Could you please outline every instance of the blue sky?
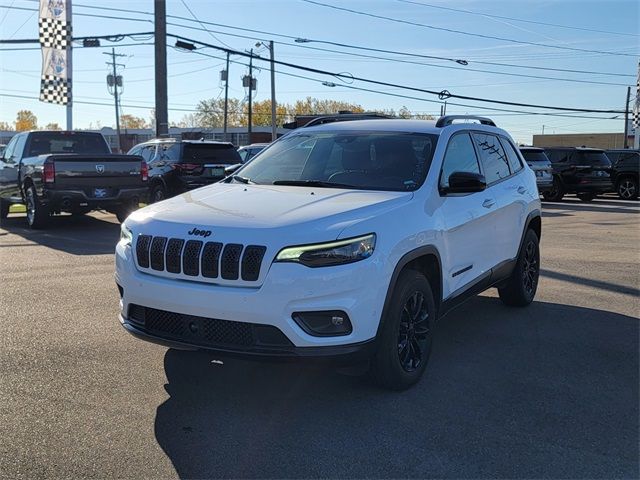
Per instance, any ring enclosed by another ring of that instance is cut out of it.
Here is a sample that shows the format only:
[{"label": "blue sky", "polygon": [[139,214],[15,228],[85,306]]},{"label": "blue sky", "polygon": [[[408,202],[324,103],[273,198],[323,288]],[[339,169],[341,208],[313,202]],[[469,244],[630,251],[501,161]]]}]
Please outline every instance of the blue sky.
[{"label": "blue sky", "polygon": [[[571,0],[543,1],[415,0],[415,4],[396,0],[318,0],[325,3],[382,16],[468,32],[567,47],[631,54],[636,56],[608,55],[517,44],[445,32],[339,11],[297,0],[167,0],[167,14],[193,18],[186,5],[200,20],[294,36],[419,54],[468,59],[468,68],[446,61],[417,59],[384,54],[379,57],[420,61],[432,66],[394,62],[387,59],[368,59],[296,47],[291,40],[212,26],[206,28],[257,38],[239,38],[220,33],[208,34],[199,23],[173,19],[168,21],[201,30],[169,25],[167,31],[213,44],[225,44],[240,51],[253,47],[257,40],[276,39],[276,59],[321,69],[438,91],[445,89],[457,94],[519,102],[583,108],[623,109],[627,85],[634,85],[638,62],[640,13],[637,1],[583,1]],[[35,112],[41,125],[51,122],[65,123],[65,108],[37,102],[41,59],[40,50],[9,50],[17,46],[1,45],[0,50],[0,121],[14,122],[17,110],[25,108]],[[115,123],[112,99],[105,84],[107,53],[111,48],[75,48],[74,53],[74,121],[75,127],[110,126]],[[178,121],[202,99],[223,95],[218,73],[224,60],[168,49],[170,121]],[[439,104],[347,89],[335,79],[279,67],[283,71],[316,78],[316,82],[277,74],[277,101],[290,102],[308,96],[354,101],[369,109],[409,107],[410,111],[439,114]],[[624,130],[622,117],[614,120],[523,115],[485,110],[481,103],[474,107],[448,107],[447,113],[473,113],[491,116],[520,142],[530,142],[532,133],[540,133],[544,124],[547,133],[594,132],[615,132]],[[153,0],[73,1],[74,36],[105,35],[152,30],[151,16],[100,11],[86,6],[122,8],[153,13]],[[154,99],[153,46],[126,39],[114,45],[120,54],[125,87],[122,101],[124,113],[149,118]],[[0,7],[0,38],[37,38],[37,12],[21,10],[37,8],[37,0],[1,0]],[[473,61],[619,73],[629,76],[611,76],[524,69],[477,64]],[[582,30],[508,20],[427,7],[416,2],[520,19],[577,27]],[[618,85],[588,84],[469,71],[469,68],[522,74],[613,83]],[[230,96],[245,97],[240,78],[248,68],[235,64],[230,68]],[[269,70],[264,68],[257,71],[258,85],[257,100],[269,98]],[[431,95],[353,82],[355,86],[435,100]],[[80,14],[107,14],[118,18],[92,18]],[[321,85],[322,79],[338,84],[333,88]],[[208,48],[202,52],[221,57],[221,53]],[[589,31],[584,29],[618,32],[626,35]],[[319,43],[306,45],[339,50]],[[82,101],[108,105],[86,105]]]}]

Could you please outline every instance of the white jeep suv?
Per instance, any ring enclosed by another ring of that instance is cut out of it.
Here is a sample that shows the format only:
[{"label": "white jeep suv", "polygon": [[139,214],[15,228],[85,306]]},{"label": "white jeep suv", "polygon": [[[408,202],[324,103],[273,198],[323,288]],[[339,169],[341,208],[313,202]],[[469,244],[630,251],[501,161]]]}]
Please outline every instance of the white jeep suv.
[{"label": "white jeep suv", "polygon": [[540,204],[535,177],[508,134],[487,118],[447,116],[435,122],[392,119],[339,122],[299,129],[273,143],[259,156],[227,179],[136,211],[122,225],[122,237],[116,248],[116,279],[121,297],[121,323],[129,332],[145,340],[178,348],[201,349],[259,357],[323,357],[342,360],[368,359],[372,375],[384,386],[401,390],[418,381],[429,359],[434,322],[462,300],[494,286],[506,305],[525,306],[533,300],[539,279]]}]

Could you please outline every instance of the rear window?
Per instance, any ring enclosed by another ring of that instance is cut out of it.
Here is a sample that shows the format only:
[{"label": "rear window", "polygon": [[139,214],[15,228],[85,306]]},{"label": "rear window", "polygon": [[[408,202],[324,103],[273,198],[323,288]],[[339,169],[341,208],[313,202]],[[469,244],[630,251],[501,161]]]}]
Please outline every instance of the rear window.
[{"label": "rear window", "polygon": [[596,151],[591,152],[587,151],[588,152],[580,152],[577,156],[578,162],[588,165],[603,165],[610,164],[610,161],[604,152],[600,152]]},{"label": "rear window", "polygon": [[35,132],[30,135],[29,146],[27,156],[35,156],[45,154],[81,154],[90,155],[109,154],[110,152],[104,139],[101,134],[70,132]]},{"label": "rear window", "polygon": [[222,164],[226,165],[242,163],[241,158],[236,150],[232,145],[202,144],[186,143],[183,147],[182,161],[186,163],[203,164]]},{"label": "rear window", "polygon": [[527,162],[548,162],[549,160],[546,154],[542,151],[521,150],[522,155]]}]

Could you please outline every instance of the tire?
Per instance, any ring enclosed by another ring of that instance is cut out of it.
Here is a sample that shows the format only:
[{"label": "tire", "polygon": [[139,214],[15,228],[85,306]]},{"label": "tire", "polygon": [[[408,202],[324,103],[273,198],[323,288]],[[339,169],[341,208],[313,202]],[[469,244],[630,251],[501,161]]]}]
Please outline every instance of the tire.
[{"label": "tire", "polygon": [[167,198],[166,193],[166,191],[163,185],[159,183],[155,185],[152,189],[150,194],[149,203],[155,203],[163,200]]},{"label": "tire", "polygon": [[616,191],[618,195],[621,199],[628,200],[633,200],[638,198],[639,192],[638,184],[638,180],[632,177],[624,177],[618,181],[616,187]]},{"label": "tire", "polygon": [[431,287],[425,276],[415,270],[405,270],[400,275],[394,288],[389,306],[382,323],[377,342],[377,349],[371,360],[370,375],[380,386],[394,390],[403,390],[415,384],[421,377],[427,365],[431,351],[432,336],[437,313]]},{"label": "tire", "polygon": [[539,245],[539,240],[536,234],[533,230],[529,229],[526,233],[522,247],[513,272],[503,287],[498,288],[499,296],[503,303],[510,306],[521,307],[529,305],[533,300],[535,296],[538,284],[540,266]]},{"label": "tire", "polygon": [[128,208],[122,208],[114,212],[119,223],[123,224],[127,217],[131,214],[133,210]]},{"label": "tire", "polygon": [[6,219],[8,216],[11,204],[8,202],[1,199],[0,200],[0,219]]},{"label": "tire", "polygon": [[557,202],[561,201],[565,193],[565,191],[561,181],[556,177],[554,175],[553,182],[553,186],[550,190],[543,192],[543,199],[547,201],[552,201]]},{"label": "tire", "polygon": [[595,197],[596,199],[596,195],[592,193],[579,193],[575,195],[582,201],[585,202],[591,202]]},{"label": "tire", "polygon": [[48,209],[40,203],[34,185],[29,185],[25,192],[25,199],[27,215],[27,222],[30,228],[35,229],[42,229],[47,225],[50,215],[50,213]]}]

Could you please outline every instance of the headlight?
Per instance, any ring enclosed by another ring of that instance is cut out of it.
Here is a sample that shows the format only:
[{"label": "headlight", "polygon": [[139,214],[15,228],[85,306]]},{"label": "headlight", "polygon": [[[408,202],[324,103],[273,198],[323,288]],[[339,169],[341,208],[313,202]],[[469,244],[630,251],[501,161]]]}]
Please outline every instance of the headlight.
[{"label": "headlight", "polygon": [[133,235],[131,231],[131,230],[126,227],[125,223],[121,224],[120,238],[120,242],[124,245],[130,245],[132,242]]},{"label": "headlight", "polygon": [[375,246],[376,234],[369,234],[364,236],[327,243],[301,246],[289,247],[285,248],[279,252],[276,258],[275,262],[293,262],[300,263],[308,267],[318,267],[340,265],[359,261],[370,257],[373,253]]}]

